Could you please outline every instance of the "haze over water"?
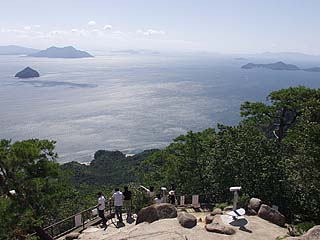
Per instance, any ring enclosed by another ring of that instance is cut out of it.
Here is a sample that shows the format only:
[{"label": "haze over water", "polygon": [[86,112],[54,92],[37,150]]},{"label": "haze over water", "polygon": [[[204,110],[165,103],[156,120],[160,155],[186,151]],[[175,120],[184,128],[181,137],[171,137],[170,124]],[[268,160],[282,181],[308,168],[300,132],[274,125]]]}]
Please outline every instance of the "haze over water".
[{"label": "haze over water", "polygon": [[[127,153],[132,153],[151,148],[160,148],[169,144],[174,138],[191,130],[197,131],[210,127],[216,127],[217,123],[228,124],[237,124],[240,119],[238,106],[245,101],[264,101],[269,92],[291,86],[304,85],[310,87],[320,87],[320,73],[312,73],[301,71],[276,71],[259,69],[251,70],[244,70],[240,68],[247,60],[240,61],[230,58],[213,56],[112,54],[107,56],[100,56],[90,59],[43,59],[14,56],[0,56],[0,119],[1,137],[16,140],[35,138],[56,140],[60,163],[73,160],[88,162],[97,149],[120,150]],[[40,71],[41,77],[36,79],[20,80],[13,77],[15,73],[28,66]]]}]

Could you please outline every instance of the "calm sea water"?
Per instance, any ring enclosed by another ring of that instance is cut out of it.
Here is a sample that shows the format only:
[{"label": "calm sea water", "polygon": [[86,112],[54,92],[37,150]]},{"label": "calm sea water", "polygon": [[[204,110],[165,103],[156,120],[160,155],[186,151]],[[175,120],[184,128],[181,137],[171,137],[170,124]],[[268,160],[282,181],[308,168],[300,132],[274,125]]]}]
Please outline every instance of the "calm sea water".
[{"label": "calm sea water", "polygon": [[[202,56],[171,56],[111,55],[89,59],[49,59],[12,56],[0,56],[0,137],[16,140],[35,138],[56,140],[61,162],[72,161],[90,161],[94,152],[99,149],[117,150],[132,153],[146,149],[164,147],[174,138],[191,130],[196,131],[211,127],[216,127],[216,123],[235,124],[240,120],[239,107],[243,101],[264,101],[270,91],[291,86],[303,85],[316,88],[320,87],[320,73],[261,70],[243,70],[239,67],[248,62],[233,59]],[[36,79],[22,80],[16,79],[12,76],[28,65],[41,73],[41,77]]]}]

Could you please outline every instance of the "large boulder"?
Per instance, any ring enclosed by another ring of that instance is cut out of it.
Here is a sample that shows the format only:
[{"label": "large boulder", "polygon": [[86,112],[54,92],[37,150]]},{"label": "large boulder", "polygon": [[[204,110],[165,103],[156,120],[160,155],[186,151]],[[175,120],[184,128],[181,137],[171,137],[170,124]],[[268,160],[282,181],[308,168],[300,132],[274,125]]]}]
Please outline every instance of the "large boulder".
[{"label": "large boulder", "polygon": [[216,208],[209,214],[213,216],[218,215],[222,215],[223,213],[221,209],[222,208]]},{"label": "large boulder", "polygon": [[249,208],[255,211],[256,212],[258,212],[262,203],[262,201],[260,199],[256,198],[251,198],[249,202],[248,207]]},{"label": "large boulder", "polygon": [[70,233],[65,236],[65,240],[69,240],[78,239],[80,235],[80,233],[79,233],[74,232]]},{"label": "large boulder", "polygon": [[142,209],[138,212],[137,217],[136,224],[143,223],[141,222],[146,222],[150,223],[156,221],[160,219],[171,218],[176,218],[177,216],[177,211],[174,205],[164,203],[160,204],[157,204],[146,207]]},{"label": "large boulder", "polygon": [[235,230],[233,228],[226,226],[223,225],[215,222],[214,222],[210,224],[207,224],[205,227],[207,231],[217,233],[229,235],[235,234]]},{"label": "large boulder", "polygon": [[260,217],[275,224],[279,226],[284,226],[285,224],[285,218],[278,210],[274,209],[267,205],[263,204],[262,204],[259,210],[258,215]]},{"label": "large boulder", "polygon": [[215,217],[216,216],[214,216],[210,214],[211,215],[207,215],[205,218],[205,223],[208,224],[212,223]]},{"label": "large boulder", "polygon": [[246,210],[246,215],[251,216],[257,215],[257,212],[254,210],[248,207],[247,212]]},{"label": "large boulder", "polygon": [[227,206],[223,209],[224,212],[231,211],[233,210],[233,206],[231,205]]},{"label": "large boulder", "polygon": [[16,74],[15,77],[20,78],[31,78],[40,77],[40,74],[35,70],[29,67],[26,67],[26,68]]},{"label": "large boulder", "polygon": [[297,237],[290,237],[286,239],[289,240],[320,240],[320,225],[316,225],[318,226],[315,226],[307,231],[306,233],[301,236]]},{"label": "large boulder", "polygon": [[184,212],[180,212],[178,216],[178,220],[181,225],[186,228],[192,228],[197,225],[197,221],[196,217],[191,214]]}]

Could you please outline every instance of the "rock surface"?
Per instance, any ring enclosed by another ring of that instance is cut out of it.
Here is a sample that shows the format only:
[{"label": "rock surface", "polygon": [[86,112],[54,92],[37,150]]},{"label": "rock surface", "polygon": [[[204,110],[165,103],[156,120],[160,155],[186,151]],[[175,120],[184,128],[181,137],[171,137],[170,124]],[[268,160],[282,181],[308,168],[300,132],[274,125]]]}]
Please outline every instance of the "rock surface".
[{"label": "rock surface", "polygon": [[315,226],[307,231],[308,232],[299,237],[290,237],[286,239],[289,240],[320,240],[320,225],[316,225],[318,226]]},{"label": "rock surface", "polygon": [[184,212],[180,212],[182,213],[179,213],[178,218],[178,222],[179,220],[180,225],[186,228],[192,228],[196,226],[197,224],[197,218],[193,215],[189,213]]},{"label": "rock surface", "polygon": [[40,77],[40,74],[35,70],[29,67],[27,67],[21,71],[17,73],[16,73],[15,77],[20,78],[31,78]]},{"label": "rock surface", "polygon": [[258,215],[260,217],[266,220],[278,225],[279,226],[284,226],[285,224],[285,217],[278,211],[274,209],[267,205],[263,204],[262,204],[259,210]]},{"label": "rock surface", "polygon": [[248,207],[249,208],[257,212],[259,211],[262,201],[260,199],[256,198],[251,198],[249,202]]},{"label": "rock surface", "polygon": [[177,212],[176,207],[170,204],[164,203],[162,204],[152,205],[144,208],[140,210],[137,216],[136,224],[143,223],[141,222],[146,222],[151,223],[160,219],[171,218],[176,218],[177,216]]},{"label": "rock surface", "polygon": [[221,208],[215,208],[211,213],[212,216],[224,214],[223,213],[222,211]]},{"label": "rock surface", "polygon": [[[191,229],[185,228],[180,225],[177,219],[161,219],[150,224],[145,222],[137,225],[126,223],[125,227],[120,228],[116,228],[111,225],[104,231],[104,228],[90,227],[83,231],[80,237],[81,240],[147,240],[187,240],[219,240],[223,239],[228,240],[274,240],[279,236],[283,236],[287,233],[287,229],[282,228],[256,216],[249,216],[245,218],[248,220],[247,229],[251,230],[251,233],[239,230],[239,227],[232,227],[237,233],[233,235],[224,235],[206,231],[204,222],[198,224]],[[203,218],[209,213],[198,212],[200,213],[191,213],[198,218]],[[220,216],[215,217],[220,219]],[[64,240],[63,238],[58,240]]]},{"label": "rock surface", "polygon": [[80,233],[72,232],[74,233],[70,233],[65,236],[65,240],[69,240],[78,239],[80,235]]},{"label": "rock surface", "polygon": [[211,215],[207,215],[205,218],[205,223],[208,224],[212,223],[215,217],[216,216],[209,214]]},{"label": "rock surface", "polygon": [[226,212],[227,211],[232,211],[233,210],[233,206],[231,205],[230,205],[226,207],[222,210]]},{"label": "rock surface", "polygon": [[214,223],[209,224],[208,223],[205,227],[207,231],[212,232],[218,233],[222,234],[231,235],[235,234],[235,230],[233,228],[222,225],[218,223],[212,222]]},{"label": "rock surface", "polygon": [[257,215],[257,212],[249,207],[248,208],[246,212],[246,215],[251,216]]}]

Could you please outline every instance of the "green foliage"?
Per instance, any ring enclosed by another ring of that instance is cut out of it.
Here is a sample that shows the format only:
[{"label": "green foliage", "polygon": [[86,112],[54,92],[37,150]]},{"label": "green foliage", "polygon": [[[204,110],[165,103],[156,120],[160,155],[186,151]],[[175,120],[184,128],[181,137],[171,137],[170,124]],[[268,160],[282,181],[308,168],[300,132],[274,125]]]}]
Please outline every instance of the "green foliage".
[{"label": "green foliage", "polygon": [[215,204],[215,208],[220,208],[222,210],[226,207],[230,205],[229,203],[225,202],[223,203],[219,203]]},{"label": "green foliage", "polygon": [[242,194],[239,198],[238,203],[238,207],[246,209],[248,205],[250,200],[250,196],[247,194]]},{"label": "green foliage", "polygon": [[61,165],[62,170],[69,173],[71,184],[77,187],[81,184],[85,184],[89,186],[93,186],[95,188],[100,188],[104,186],[109,186],[109,190],[111,190],[113,186],[135,182],[137,179],[136,168],[140,161],[144,160],[158,150],[147,150],[133,156],[126,157],[125,155],[119,151],[113,151],[99,150],[94,154],[94,159],[91,161],[90,165],[86,165],[75,162],[71,162]]},{"label": "green foliage", "polygon": [[148,170],[149,172],[143,175],[142,181],[156,185],[167,184],[172,182],[176,183],[178,192],[190,194],[199,193],[214,193],[216,202],[230,201],[232,197],[229,191],[229,187],[238,185],[242,186],[241,192],[244,197],[243,206],[249,197],[259,197],[268,203],[278,205],[281,212],[287,216],[288,222],[299,216],[303,220],[312,220],[319,223],[320,213],[318,205],[320,201],[320,162],[319,158],[320,146],[320,90],[301,87],[296,87],[281,90],[270,93],[268,97],[269,103],[255,103],[245,102],[241,107],[241,114],[246,118],[234,127],[219,125],[217,131],[210,129],[197,133],[190,132],[177,138],[168,147],[152,156],[140,164],[142,171]]}]

